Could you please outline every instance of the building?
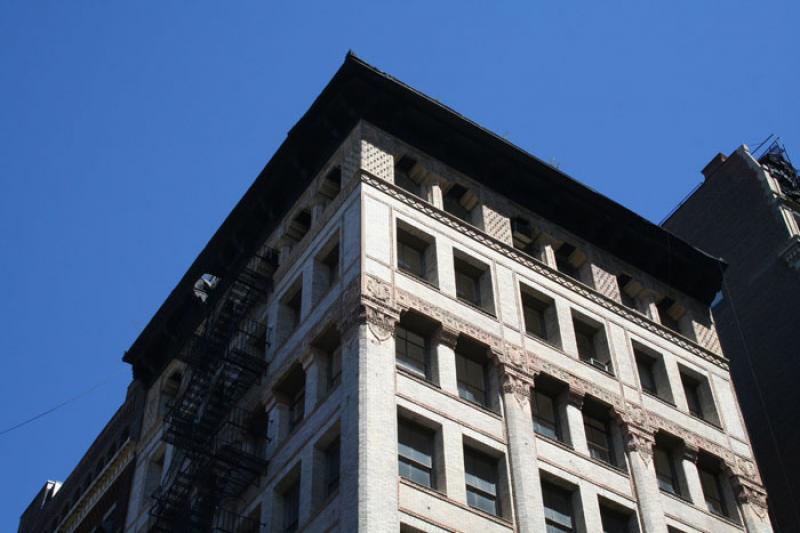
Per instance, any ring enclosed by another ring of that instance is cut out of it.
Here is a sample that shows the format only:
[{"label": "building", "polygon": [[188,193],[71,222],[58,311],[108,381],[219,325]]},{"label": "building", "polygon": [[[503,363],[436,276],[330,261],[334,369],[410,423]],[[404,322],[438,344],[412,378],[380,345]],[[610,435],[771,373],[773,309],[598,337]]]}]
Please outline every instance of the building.
[{"label": "building", "polygon": [[20,517],[19,533],[34,533],[60,531],[107,533],[122,531],[126,518],[135,464],[136,437],[139,433],[144,395],[135,382],[129,388],[125,401],[108,422],[71,474],[64,482],[47,481],[28,507]]},{"label": "building", "polygon": [[725,273],[723,297],[713,309],[722,344],[731,361],[731,371],[759,465],[770,496],[770,511],[776,532],[800,532],[800,458],[796,452],[800,445],[796,405],[800,404],[800,389],[796,385],[800,372],[796,340],[800,322],[796,309],[800,294],[800,186],[797,173],[779,144],[775,143],[761,157],[755,158],[744,145],[727,157],[719,153],[703,170],[705,180],[663,224],[666,228],[695,245],[725,259],[729,265]]},{"label": "building", "polygon": [[350,54],[125,355],[146,398],[125,531],[287,532],[292,531],[403,531],[756,532],[771,531],[763,489],[708,306],[721,285],[721,263]]}]

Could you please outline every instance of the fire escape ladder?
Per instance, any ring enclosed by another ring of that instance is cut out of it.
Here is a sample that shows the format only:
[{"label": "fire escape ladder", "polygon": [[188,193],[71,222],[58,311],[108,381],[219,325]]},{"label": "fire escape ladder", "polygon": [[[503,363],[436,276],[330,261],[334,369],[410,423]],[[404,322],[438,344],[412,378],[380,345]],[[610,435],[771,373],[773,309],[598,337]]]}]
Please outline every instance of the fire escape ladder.
[{"label": "fire escape ladder", "polygon": [[266,470],[265,448],[266,420],[263,413],[250,411],[240,406],[241,400],[266,371],[264,349],[266,345],[265,325],[247,316],[255,304],[266,299],[271,283],[271,275],[277,267],[276,254],[270,252],[266,257],[255,256],[224,292],[219,295],[210,294],[207,303],[210,310],[201,331],[189,340],[179,356],[187,365],[189,372],[188,382],[165,416],[163,438],[175,448],[168,473],[153,497],[151,531],[186,532],[227,531],[226,527],[241,523],[244,528],[247,519],[221,507],[221,502],[239,495]]}]

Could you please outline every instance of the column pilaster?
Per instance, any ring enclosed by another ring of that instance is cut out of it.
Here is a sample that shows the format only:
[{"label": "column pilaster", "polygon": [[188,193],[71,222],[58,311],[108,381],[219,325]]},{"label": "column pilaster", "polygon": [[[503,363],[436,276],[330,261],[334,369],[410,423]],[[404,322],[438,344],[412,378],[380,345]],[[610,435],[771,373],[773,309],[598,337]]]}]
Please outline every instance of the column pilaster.
[{"label": "column pilaster", "polygon": [[513,505],[519,532],[535,532],[546,530],[542,510],[543,505],[535,439],[533,428],[530,396],[533,385],[533,381],[501,366],[501,386],[508,442],[508,453],[511,470],[511,481],[513,492]]}]

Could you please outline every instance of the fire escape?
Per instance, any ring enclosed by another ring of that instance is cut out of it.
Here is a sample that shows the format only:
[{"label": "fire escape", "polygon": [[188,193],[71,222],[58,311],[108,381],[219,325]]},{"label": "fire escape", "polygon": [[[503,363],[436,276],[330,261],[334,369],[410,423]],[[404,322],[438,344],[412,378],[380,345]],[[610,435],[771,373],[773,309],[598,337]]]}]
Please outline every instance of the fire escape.
[{"label": "fire escape", "polygon": [[155,501],[149,512],[153,518],[150,531],[190,533],[257,531],[256,525],[226,508],[226,504],[238,496],[266,470],[265,446],[266,428],[265,414],[243,408],[241,401],[266,370],[265,352],[265,325],[247,317],[255,303],[265,301],[277,263],[276,254],[271,252],[265,257],[255,256],[221,294],[212,293],[203,298],[209,310],[201,330],[191,338],[178,357],[186,363],[189,375],[188,382],[164,419],[164,440],[175,447],[169,469],[159,488],[153,495]]}]

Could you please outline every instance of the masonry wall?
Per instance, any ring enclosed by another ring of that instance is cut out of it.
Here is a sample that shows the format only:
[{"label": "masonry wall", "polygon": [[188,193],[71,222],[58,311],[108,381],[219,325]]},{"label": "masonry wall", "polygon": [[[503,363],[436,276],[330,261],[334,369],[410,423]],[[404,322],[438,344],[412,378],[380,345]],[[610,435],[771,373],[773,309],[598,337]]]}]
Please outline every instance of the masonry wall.
[{"label": "masonry wall", "polygon": [[800,517],[796,504],[800,494],[800,457],[797,453],[800,440],[795,406],[800,402],[800,391],[795,380],[800,373],[800,360],[797,356],[797,303],[800,299],[800,278],[781,256],[791,234],[780,213],[777,200],[757,162],[745,150],[739,149],[695,191],[665,224],[666,228],[698,247],[726,261],[724,298],[713,310],[724,351],[731,358],[731,369],[738,396],[770,499],[770,510],[776,531],[800,531]]}]

